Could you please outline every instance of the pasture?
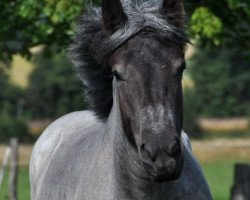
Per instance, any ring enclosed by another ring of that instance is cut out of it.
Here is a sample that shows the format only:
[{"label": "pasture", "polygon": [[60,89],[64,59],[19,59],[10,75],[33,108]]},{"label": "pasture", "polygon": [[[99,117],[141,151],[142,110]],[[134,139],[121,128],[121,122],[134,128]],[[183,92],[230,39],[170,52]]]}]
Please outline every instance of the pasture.
[{"label": "pasture", "polygon": [[[28,167],[20,167],[19,169],[18,186],[18,196],[19,200],[29,200],[30,198],[29,181],[29,176]],[[0,192],[0,199],[3,200],[8,200],[8,170],[6,174],[5,172],[5,176],[3,181],[3,185]]]},{"label": "pasture", "polygon": [[[250,163],[250,139],[219,139],[216,140],[193,141],[193,149],[201,164],[206,177],[211,189],[214,199],[215,200],[228,200],[230,196],[230,189],[233,183],[233,172],[234,164],[238,162]],[[29,187],[28,166],[21,166],[19,169],[18,192],[19,200],[26,200],[30,199],[29,194]],[[8,173],[6,173],[4,179],[3,186],[0,192],[0,200],[7,200],[8,194],[7,188],[8,184]],[[20,151],[20,161],[23,162],[27,160],[29,156],[31,150],[31,146],[21,146]],[[0,155],[2,155],[3,147],[0,146]]]}]

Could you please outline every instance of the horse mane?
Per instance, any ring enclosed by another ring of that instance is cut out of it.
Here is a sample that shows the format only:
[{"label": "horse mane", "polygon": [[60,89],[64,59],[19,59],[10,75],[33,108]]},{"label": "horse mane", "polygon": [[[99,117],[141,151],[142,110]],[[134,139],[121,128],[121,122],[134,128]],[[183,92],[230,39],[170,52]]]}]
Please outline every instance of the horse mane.
[{"label": "horse mane", "polygon": [[[188,40],[186,35],[184,26],[180,27],[168,20],[168,16],[164,16],[159,13],[159,5],[160,0],[149,0],[145,1],[141,0],[122,0],[121,2],[125,13],[127,14],[128,19],[126,23],[110,36],[103,29],[101,8],[90,5],[87,6],[83,16],[81,16],[78,24],[75,28],[75,34],[73,38],[73,42],[69,49],[69,54],[75,66],[78,75],[84,86],[85,98],[90,110],[94,112],[100,120],[106,120],[109,114],[113,104],[112,93],[112,74],[111,67],[106,63],[113,52],[128,40],[140,32],[149,30],[155,32],[160,36],[165,37],[169,40],[171,40],[185,44]],[[170,17],[174,17],[178,17],[179,13],[177,13],[173,16],[173,12]]]}]

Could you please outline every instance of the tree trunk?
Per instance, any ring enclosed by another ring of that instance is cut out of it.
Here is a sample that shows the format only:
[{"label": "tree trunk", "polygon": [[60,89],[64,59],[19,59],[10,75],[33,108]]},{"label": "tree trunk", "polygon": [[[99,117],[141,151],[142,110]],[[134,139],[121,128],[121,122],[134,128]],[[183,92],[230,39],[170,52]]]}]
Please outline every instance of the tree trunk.
[{"label": "tree trunk", "polygon": [[11,150],[9,146],[8,146],[5,151],[3,159],[3,163],[1,168],[0,171],[0,190],[1,192],[1,187],[4,176],[5,170],[11,153]]},{"label": "tree trunk", "polygon": [[12,156],[10,168],[9,185],[9,200],[17,200],[17,187],[18,169],[18,139],[16,138],[12,138],[10,142],[10,144]]}]

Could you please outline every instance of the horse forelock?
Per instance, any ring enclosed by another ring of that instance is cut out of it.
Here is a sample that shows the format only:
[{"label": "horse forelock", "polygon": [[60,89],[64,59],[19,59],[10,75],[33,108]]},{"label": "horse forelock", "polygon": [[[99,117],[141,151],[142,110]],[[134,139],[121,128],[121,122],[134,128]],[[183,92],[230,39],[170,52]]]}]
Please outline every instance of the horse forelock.
[{"label": "horse forelock", "polygon": [[135,35],[143,31],[147,31],[147,30],[156,32],[159,36],[164,37],[170,40],[183,43],[183,46],[188,40],[185,31],[185,26],[178,27],[169,21],[166,16],[161,15],[159,12],[160,0],[149,0],[145,1],[139,0],[123,0],[122,3],[123,8],[128,17],[127,22],[111,35],[109,35],[103,31],[102,17],[101,8],[92,6],[87,6],[84,14],[80,19],[78,24],[75,28],[75,35],[73,38],[73,42],[69,49],[69,54],[74,64],[79,77],[83,84],[85,89],[85,99],[90,108],[97,116],[100,120],[106,120],[109,115],[113,103],[112,96],[112,73],[110,68],[107,63],[108,60],[114,51]]}]

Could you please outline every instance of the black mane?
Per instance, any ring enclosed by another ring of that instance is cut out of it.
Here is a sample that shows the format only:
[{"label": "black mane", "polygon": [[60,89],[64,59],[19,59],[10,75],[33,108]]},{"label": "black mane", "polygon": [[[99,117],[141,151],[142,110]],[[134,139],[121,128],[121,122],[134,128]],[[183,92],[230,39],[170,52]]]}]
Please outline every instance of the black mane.
[{"label": "black mane", "polygon": [[[150,30],[155,32],[169,40],[181,42],[185,44],[188,40],[186,36],[184,27],[179,27],[167,20],[167,16],[163,16],[159,14],[159,0],[150,0],[146,1],[138,0],[123,0],[122,2],[123,8],[128,17],[127,23],[110,36],[103,31],[102,18],[101,9],[93,6],[88,7],[84,14],[80,19],[79,24],[76,28],[76,32],[69,50],[70,56],[74,63],[79,77],[85,88],[85,98],[89,106],[89,109],[93,111],[101,120],[106,120],[110,112],[113,103],[112,98],[112,75],[111,68],[108,66],[107,61],[113,52],[131,38],[142,31]],[[176,17],[178,17],[178,13],[176,13]]]}]

